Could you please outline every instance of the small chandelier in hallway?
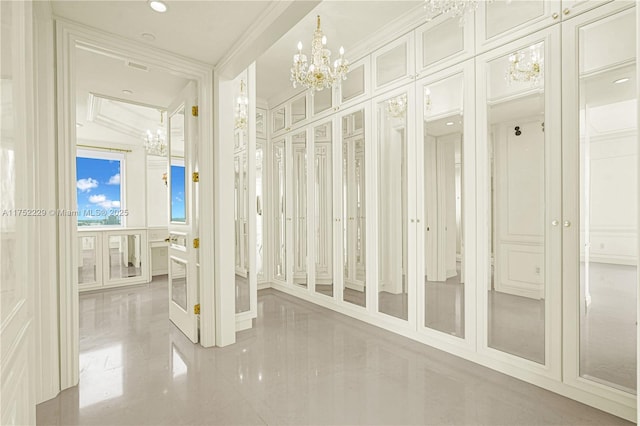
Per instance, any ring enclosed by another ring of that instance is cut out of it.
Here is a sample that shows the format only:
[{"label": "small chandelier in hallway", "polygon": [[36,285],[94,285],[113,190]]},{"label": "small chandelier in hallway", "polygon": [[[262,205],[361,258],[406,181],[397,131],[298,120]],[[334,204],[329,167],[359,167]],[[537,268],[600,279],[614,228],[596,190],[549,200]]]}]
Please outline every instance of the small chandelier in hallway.
[{"label": "small chandelier in hallway", "polygon": [[294,89],[299,84],[309,89],[313,92],[333,87],[336,84],[340,84],[341,80],[346,80],[346,75],[349,69],[349,62],[343,57],[344,53],[343,46],[339,49],[340,57],[336,59],[332,67],[330,62],[331,56],[330,50],[326,48],[327,40],[320,27],[320,16],[317,16],[317,27],[314,33],[311,48],[311,63],[308,63],[307,56],[302,53],[302,42],[298,42],[298,53],[294,55],[291,70],[291,79]]},{"label": "small chandelier in hallway", "polygon": [[248,105],[249,101],[246,92],[246,85],[243,79],[240,83],[240,93],[236,101],[235,111],[234,118],[234,125],[235,129],[246,129],[248,122]]},{"label": "small chandelier in hallway", "polygon": [[425,0],[425,4],[424,7],[427,12],[427,21],[432,19],[441,14],[448,15],[453,18],[458,17],[460,21],[460,25],[464,25],[466,13],[473,12],[477,7],[480,1],[476,0]]},{"label": "small chandelier in hallway", "polygon": [[163,133],[164,113],[163,111],[159,110],[160,114],[160,125],[154,135],[151,130],[147,129],[144,145],[148,155],[165,156],[167,155],[167,144],[166,139]]}]

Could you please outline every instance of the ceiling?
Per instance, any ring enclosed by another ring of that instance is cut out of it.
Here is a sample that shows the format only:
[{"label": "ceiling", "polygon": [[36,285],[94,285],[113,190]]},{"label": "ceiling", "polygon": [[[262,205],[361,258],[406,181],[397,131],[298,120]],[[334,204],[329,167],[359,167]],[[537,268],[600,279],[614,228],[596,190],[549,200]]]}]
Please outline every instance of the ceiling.
[{"label": "ceiling", "polygon": [[309,56],[311,40],[316,26],[316,16],[321,15],[321,27],[328,40],[327,46],[331,50],[334,58],[341,46],[345,47],[345,57],[353,61],[359,59],[348,56],[350,52],[357,46],[381,31],[381,28],[403,15],[425,3],[421,1],[323,1],[292,28],[266,51],[257,61],[257,94],[260,99],[268,100],[285,91],[291,91],[291,83],[289,79],[292,60],[298,41],[303,42],[303,51]]},{"label": "ceiling", "polygon": [[[171,0],[167,1],[168,9],[167,13],[159,13],[152,10],[144,0],[132,1],[109,1],[93,0],[73,1],[51,0],[53,13],[57,16],[77,22],[186,57],[213,65],[217,64],[229,50],[252,26],[271,5],[273,1],[205,1]],[[144,33],[154,35],[154,41],[142,36]]]}]

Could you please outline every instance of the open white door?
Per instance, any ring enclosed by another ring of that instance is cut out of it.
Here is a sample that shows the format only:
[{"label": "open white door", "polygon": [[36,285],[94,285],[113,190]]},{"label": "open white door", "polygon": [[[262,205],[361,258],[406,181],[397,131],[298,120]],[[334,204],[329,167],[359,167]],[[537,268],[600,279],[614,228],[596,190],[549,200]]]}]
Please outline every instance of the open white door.
[{"label": "open white door", "polygon": [[191,81],[168,109],[168,127],[167,136],[169,147],[168,178],[169,210],[169,279],[169,316],[172,322],[194,343],[198,342],[198,318],[199,308],[197,258],[197,213],[196,209],[197,187],[194,177],[197,167],[197,156],[196,147],[197,137],[196,112],[191,109],[196,103],[196,84]]}]

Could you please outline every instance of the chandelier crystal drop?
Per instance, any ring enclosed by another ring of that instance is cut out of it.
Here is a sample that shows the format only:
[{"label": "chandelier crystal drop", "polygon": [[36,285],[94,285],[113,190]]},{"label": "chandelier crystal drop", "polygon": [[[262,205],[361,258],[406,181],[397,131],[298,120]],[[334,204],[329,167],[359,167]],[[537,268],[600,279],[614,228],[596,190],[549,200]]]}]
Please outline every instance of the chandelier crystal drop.
[{"label": "chandelier crystal drop", "polygon": [[544,58],[541,49],[541,44],[533,45],[526,49],[518,51],[510,55],[508,59],[509,63],[505,78],[508,83],[521,82],[529,82],[535,85],[539,84],[544,77]]},{"label": "chandelier crystal drop", "polygon": [[386,109],[389,115],[394,118],[403,118],[405,115],[407,107],[407,97],[405,93],[401,95],[390,99],[386,103]]},{"label": "chandelier crystal drop", "polygon": [[443,14],[454,18],[458,17],[460,21],[460,25],[464,25],[465,21],[465,15],[469,12],[474,12],[480,2],[479,0],[425,0],[424,8],[427,12],[427,21],[431,20],[437,16]]},{"label": "chandelier crystal drop", "polygon": [[155,135],[151,130],[147,129],[144,144],[147,154],[151,155],[162,156],[167,156],[167,147],[166,136],[164,133],[164,129],[163,125],[164,121],[164,112],[159,110],[160,114],[160,125],[157,129]]},{"label": "chandelier crystal drop", "polygon": [[293,57],[293,64],[291,68],[290,79],[295,89],[299,85],[303,86],[312,91],[312,93],[341,84],[341,80],[346,80],[346,75],[349,69],[349,63],[344,57],[344,50],[341,46],[339,51],[340,55],[331,66],[331,54],[330,50],[326,48],[327,40],[322,31],[320,25],[320,17],[318,14],[317,19],[317,27],[313,36],[311,48],[311,63],[309,63],[306,55],[302,53],[302,42],[297,43],[298,52]]},{"label": "chandelier crystal drop", "polygon": [[248,122],[248,107],[249,101],[246,92],[246,86],[245,82],[241,79],[240,86],[240,93],[236,101],[235,111],[234,118],[234,125],[235,129],[246,129]]}]

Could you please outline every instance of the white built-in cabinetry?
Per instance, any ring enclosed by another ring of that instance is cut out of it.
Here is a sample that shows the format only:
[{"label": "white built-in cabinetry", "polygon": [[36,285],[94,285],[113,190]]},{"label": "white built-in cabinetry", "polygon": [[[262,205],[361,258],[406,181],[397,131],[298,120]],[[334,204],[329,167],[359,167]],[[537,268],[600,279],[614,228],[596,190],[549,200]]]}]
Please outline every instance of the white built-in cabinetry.
[{"label": "white built-in cabinetry", "polygon": [[[633,94],[636,38],[633,2],[617,1],[498,1],[481,3],[475,15],[468,15],[464,24],[440,16],[397,37],[352,64],[346,81],[332,92],[302,93],[270,109],[268,180],[266,219],[272,232],[264,244],[270,264],[265,278],[276,288],[451,352],[630,419],[635,417],[635,381],[625,379],[635,377],[635,306],[627,317],[613,308],[614,322],[601,321],[597,311],[609,300],[595,289],[603,280],[615,282],[609,290],[636,300],[637,251],[637,205],[635,185],[638,137]],[[606,343],[607,327],[623,339],[632,339],[631,344]],[[625,358],[621,365],[608,364],[602,353]]]}]

